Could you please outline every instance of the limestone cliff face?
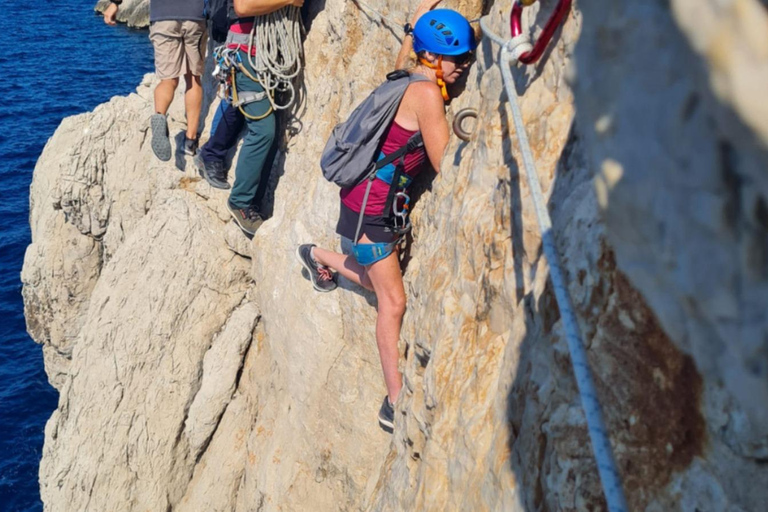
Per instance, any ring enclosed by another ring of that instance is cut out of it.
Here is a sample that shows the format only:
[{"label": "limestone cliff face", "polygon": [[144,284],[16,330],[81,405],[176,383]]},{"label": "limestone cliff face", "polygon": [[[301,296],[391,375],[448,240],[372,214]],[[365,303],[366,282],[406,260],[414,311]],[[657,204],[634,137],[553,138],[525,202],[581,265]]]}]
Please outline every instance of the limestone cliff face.
[{"label": "limestone cliff face", "polygon": [[[493,46],[484,41],[463,93],[449,108],[477,107],[481,120],[469,144],[452,139],[438,176],[422,182],[404,276],[409,302],[401,342],[406,388],[397,406],[395,435],[380,432],[374,418],[384,391],[374,337],[375,298],[344,281],[334,294],[315,294],[292,255],[297,243],[338,244],[333,228],[338,210],[337,189],[321,178],[317,160],[330,130],[381,80],[399,44],[377,17],[341,0],[311,6],[306,45],[305,106],[274,167],[274,213],[250,243],[226,220],[225,193],[207,187],[183,158],[171,165],[154,161],[147,139],[151,77],[135,93],[63,122],[38,161],[31,193],[33,243],[28,250],[23,275],[29,331],[44,347],[48,375],[61,392],[59,407],[48,423],[40,478],[47,510],[601,510],[605,508],[526,183],[517,165],[519,155]],[[748,73],[768,67],[765,6],[755,0],[658,3],[599,0],[575,7],[541,64],[514,70],[529,133],[622,477],[632,510],[757,511],[768,501],[766,393],[768,237],[764,105]],[[496,32],[504,33],[510,2],[499,2],[489,8]],[[527,10],[526,22],[544,24],[554,1]],[[407,8],[393,1],[377,6],[390,17],[404,20]],[[474,18],[482,12],[480,2],[449,5]],[[184,128],[180,101],[171,113],[173,132]],[[714,13],[723,22],[696,24]]]},{"label": "limestone cliff face", "polygon": [[[118,21],[126,24],[131,27],[138,28],[149,27],[149,0],[124,0],[120,6],[117,17]],[[97,4],[95,8],[97,12],[103,12],[111,3],[107,0],[98,0]]]}]

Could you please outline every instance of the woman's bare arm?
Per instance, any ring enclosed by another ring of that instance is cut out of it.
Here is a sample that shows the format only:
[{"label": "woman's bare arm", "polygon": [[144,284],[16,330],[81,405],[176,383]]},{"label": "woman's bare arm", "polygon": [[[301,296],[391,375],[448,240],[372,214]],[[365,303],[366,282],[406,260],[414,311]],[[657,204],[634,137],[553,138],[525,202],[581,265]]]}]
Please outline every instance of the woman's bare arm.
[{"label": "woman's bare arm", "polygon": [[445,104],[440,90],[435,84],[428,82],[416,82],[409,87],[418,89],[419,100],[415,109],[419,127],[424,143],[427,156],[434,170],[439,173],[441,160],[449,141],[450,131],[445,113]]},{"label": "woman's bare arm", "polygon": [[238,17],[246,17],[263,15],[271,13],[284,7],[291,6],[301,7],[305,0],[234,0],[234,9]]},{"label": "woman's bare arm", "polygon": [[[408,62],[409,56],[413,48],[413,39],[412,35],[406,35],[403,39],[402,45],[397,57],[395,64],[395,69],[404,69]],[[417,9],[412,18],[410,23],[411,27],[415,26],[419,18],[424,14],[435,7],[441,0],[423,0]]]}]

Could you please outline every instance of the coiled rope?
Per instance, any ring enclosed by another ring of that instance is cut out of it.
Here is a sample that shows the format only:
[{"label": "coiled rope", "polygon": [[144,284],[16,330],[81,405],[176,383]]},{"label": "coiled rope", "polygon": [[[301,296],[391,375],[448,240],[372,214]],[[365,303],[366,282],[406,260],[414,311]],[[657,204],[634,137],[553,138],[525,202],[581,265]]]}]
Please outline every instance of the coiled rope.
[{"label": "coiled rope", "polygon": [[[249,40],[248,62],[255,72],[254,77],[241,66],[241,70],[251,79],[260,82],[266,91],[273,109],[282,110],[290,107],[294,102],[296,95],[293,79],[301,72],[303,51],[302,38],[304,30],[299,7],[288,6],[268,14],[255,17]],[[275,96],[277,92],[289,92],[289,99],[283,106],[276,103]]]},{"label": "coiled rope", "polygon": [[546,207],[526,131],[510,67],[516,63],[515,50],[511,41],[505,41],[490,30],[487,25],[487,17],[482,17],[480,22],[484,34],[501,46],[499,61],[507,97],[511,107],[517,137],[542,239],[543,250],[550,267],[550,274],[562,319],[578,389],[599,474],[609,511],[614,512],[627,512],[628,508],[604,423],[601,407],[597,397],[595,387],[581,335],[556,248],[550,216]]}]

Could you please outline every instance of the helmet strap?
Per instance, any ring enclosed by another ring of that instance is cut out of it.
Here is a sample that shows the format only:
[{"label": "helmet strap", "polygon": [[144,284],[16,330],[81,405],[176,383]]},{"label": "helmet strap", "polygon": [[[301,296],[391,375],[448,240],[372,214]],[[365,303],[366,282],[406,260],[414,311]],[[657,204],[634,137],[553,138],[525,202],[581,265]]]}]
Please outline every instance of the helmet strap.
[{"label": "helmet strap", "polygon": [[436,72],[437,84],[441,89],[442,96],[444,101],[448,101],[450,97],[447,91],[446,84],[443,79],[442,59],[443,59],[442,55],[438,55],[438,64],[436,65],[423,58],[418,59],[420,62],[429,68],[434,69]]}]

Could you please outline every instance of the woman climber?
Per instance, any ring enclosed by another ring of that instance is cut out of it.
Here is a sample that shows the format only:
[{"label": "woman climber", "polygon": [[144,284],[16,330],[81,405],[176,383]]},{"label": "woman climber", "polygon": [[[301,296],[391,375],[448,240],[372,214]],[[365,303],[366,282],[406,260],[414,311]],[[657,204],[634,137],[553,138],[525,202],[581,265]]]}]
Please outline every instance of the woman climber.
[{"label": "woman climber", "polygon": [[383,167],[368,186],[366,182],[341,190],[341,209],[336,231],[342,237],[353,241],[353,255],[342,254],[309,244],[298,246],[297,256],[308,272],[316,291],[331,291],[336,288],[333,271],[355,283],[375,292],[378,304],[376,336],[387,392],[378,415],[379,425],[390,433],[394,429],[394,406],[402,386],[402,376],[398,369],[398,344],[406,300],[397,246],[405,231],[396,229],[406,223],[407,207],[406,186],[419,172],[426,159],[438,173],[441,159],[449,140],[449,128],[445,112],[445,103],[449,98],[446,86],[455,83],[469,67],[475,46],[474,34],[467,19],[457,12],[446,9],[430,10],[438,1],[427,0],[419,6],[413,20],[413,29],[406,25],[406,35],[397,62],[399,68],[413,50],[419,61],[407,72],[424,76],[410,81],[380,147],[382,158],[404,146],[414,134],[421,133],[424,145],[404,155],[397,179],[381,175],[387,168],[394,169],[394,164]]}]

